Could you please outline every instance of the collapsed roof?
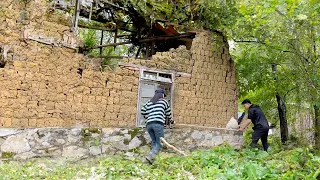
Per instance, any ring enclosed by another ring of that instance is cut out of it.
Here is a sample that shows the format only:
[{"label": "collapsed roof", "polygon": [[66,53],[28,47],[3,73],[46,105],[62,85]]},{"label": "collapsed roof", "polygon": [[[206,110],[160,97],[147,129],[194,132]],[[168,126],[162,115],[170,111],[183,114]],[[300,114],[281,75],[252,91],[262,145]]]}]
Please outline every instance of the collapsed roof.
[{"label": "collapsed roof", "polygon": [[[176,48],[184,44],[189,50],[196,32],[191,31],[187,28],[177,24],[173,24],[165,20],[156,19],[152,16],[148,17],[142,15],[142,13],[138,12],[132,2],[127,0],[70,0],[72,1],[64,0],[51,0],[52,6],[56,9],[62,10],[66,12],[75,12],[73,24],[77,27],[108,31],[114,33],[114,43],[104,44],[92,47],[83,47],[86,50],[105,47],[116,46],[126,44],[131,44],[138,48],[136,55],[137,58],[140,53],[144,53],[145,57],[149,57],[156,52],[160,52],[167,51],[171,48]],[[119,31],[125,32],[122,35],[118,36]],[[122,39],[119,41],[116,39]]]}]

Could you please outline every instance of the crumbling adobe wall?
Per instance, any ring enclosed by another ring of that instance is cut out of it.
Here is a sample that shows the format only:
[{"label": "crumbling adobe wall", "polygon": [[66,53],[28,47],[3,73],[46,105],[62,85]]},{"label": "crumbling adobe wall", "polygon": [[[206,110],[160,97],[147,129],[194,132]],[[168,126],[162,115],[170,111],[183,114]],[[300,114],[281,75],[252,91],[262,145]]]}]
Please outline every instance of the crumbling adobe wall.
[{"label": "crumbling adobe wall", "polygon": [[[82,42],[70,31],[70,27],[61,24],[70,23],[68,18],[53,12],[49,12],[45,0],[36,0],[28,2],[17,0],[0,1],[0,46],[9,48],[9,52],[2,56],[7,62],[4,68],[0,68],[0,127],[72,127],[79,125],[89,127],[136,126],[136,111],[138,95],[139,69],[119,67],[114,71],[101,72],[93,67],[90,59],[86,59],[82,54],[78,54],[74,48]],[[235,116],[237,111],[237,95],[235,79],[235,66],[229,55],[227,46],[220,37],[207,32],[199,32],[194,40],[190,51],[183,47],[167,52],[158,53],[152,57],[153,61],[147,60],[138,60],[126,59],[125,62],[148,67],[190,73],[192,77],[175,77],[174,105],[175,122],[183,124],[193,124],[223,127],[231,116]]]},{"label": "crumbling adobe wall", "polygon": [[178,123],[189,124],[193,124],[218,127],[225,127],[228,121],[232,117],[237,117],[237,98],[236,73],[235,63],[231,59],[227,42],[224,42],[222,36],[206,31],[199,31],[193,41],[192,46],[190,51],[182,46],[175,50],[171,50],[168,52],[160,52],[152,57],[152,61],[148,60],[142,60],[128,59],[126,62],[138,64],[152,68],[172,70],[191,74],[191,77],[177,76],[175,80],[174,105],[174,115],[175,119]]},{"label": "crumbling adobe wall", "polygon": [[[113,72],[101,72],[92,69],[91,63],[84,58],[82,54],[78,54],[74,48],[80,43],[77,37],[70,31],[70,27],[58,24],[64,17],[48,11],[45,0],[31,1],[25,5],[22,1],[12,0],[10,1],[0,2],[1,12],[4,16],[0,16],[0,45],[8,47],[11,51],[6,58],[7,62],[4,68],[0,68],[0,126],[5,127],[69,127],[78,125],[96,127],[121,126],[135,126],[138,85],[138,71],[120,68]],[[24,10],[25,14],[19,13]]]}]

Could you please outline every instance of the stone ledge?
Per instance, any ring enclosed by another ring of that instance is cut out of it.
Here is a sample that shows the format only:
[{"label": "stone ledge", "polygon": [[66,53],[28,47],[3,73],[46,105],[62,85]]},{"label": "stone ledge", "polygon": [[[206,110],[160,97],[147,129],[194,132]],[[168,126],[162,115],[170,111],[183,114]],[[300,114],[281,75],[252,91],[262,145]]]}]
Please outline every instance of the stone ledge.
[{"label": "stone ledge", "polygon": [[[83,158],[105,154],[113,155],[123,153],[140,155],[145,155],[150,149],[150,139],[148,133],[143,128],[104,128],[100,129],[92,128],[40,128],[18,129],[0,128],[0,152],[1,158],[10,159],[27,159],[37,157],[54,157],[77,158]],[[228,143],[238,149],[242,143],[242,134],[227,130],[211,129],[178,128],[180,129],[165,129],[165,139],[173,145],[185,151],[190,151],[200,149],[208,149],[223,143]],[[172,152],[165,148],[165,151]]]},{"label": "stone ledge", "polygon": [[188,128],[192,129],[203,130],[207,129],[208,130],[212,130],[220,132],[224,132],[225,133],[227,132],[232,133],[232,132],[236,134],[242,134],[242,132],[240,132],[236,129],[232,129],[220,128],[209,126],[202,126],[194,124],[176,124],[175,127],[175,129],[184,129]]}]

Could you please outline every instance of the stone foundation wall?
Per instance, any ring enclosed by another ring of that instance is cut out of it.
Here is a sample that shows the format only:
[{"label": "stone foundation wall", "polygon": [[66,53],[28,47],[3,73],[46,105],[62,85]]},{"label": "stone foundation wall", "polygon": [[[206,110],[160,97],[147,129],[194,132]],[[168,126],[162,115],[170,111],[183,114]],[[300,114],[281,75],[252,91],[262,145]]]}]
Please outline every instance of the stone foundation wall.
[{"label": "stone foundation wall", "polygon": [[[70,30],[70,26],[62,25],[70,22],[71,18],[48,10],[45,0],[20,1],[15,0],[0,1],[0,46],[10,50],[0,56],[7,62],[4,68],[0,68],[0,127],[28,128],[43,127],[93,127],[97,128],[110,127],[130,127],[135,126],[136,120],[139,78],[139,68],[117,67],[115,71],[109,70],[102,72],[100,68],[93,65],[94,60],[77,53],[75,48],[82,45],[77,36]],[[237,111],[237,91],[235,73],[235,64],[230,57],[227,44],[219,35],[199,30],[192,44],[191,51],[183,47],[165,52],[160,52],[153,56],[151,60],[123,59],[124,63],[170,71],[187,73],[191,76],[176,75],[175,81],[174,104],[173,110],[176,123],[187,124],[194,124],[207,126],[224,127],[232,116],[236,117]]]},{"label": "stone foundation wall", "polygon": [[[88,128],[73,128],[69,129],[63,128],[47,128],[25,129],[7,129],[0,129],[0,155],[2,159],[25,159],[37,157],[55,157],[78,158],[83,158],[105,154],[125,154],[129,156],[135,156],[146,155],[150,150],[150,137],[144,129],[134,128],[130,129],[112,128],[104,128],[100,129]],[[167,129],[165,133],[165,139],[171,144],[184,151],[189,152],[194,150],[207,149],[225,143],[232,145],[239,148],[242,142],[242,134],[238,132],[230,130],[225,130],[214,128],[210,129],[202,128],[197,129],[183,128]],[[173,152],[172,150],[164,148],[164,151]]]}]

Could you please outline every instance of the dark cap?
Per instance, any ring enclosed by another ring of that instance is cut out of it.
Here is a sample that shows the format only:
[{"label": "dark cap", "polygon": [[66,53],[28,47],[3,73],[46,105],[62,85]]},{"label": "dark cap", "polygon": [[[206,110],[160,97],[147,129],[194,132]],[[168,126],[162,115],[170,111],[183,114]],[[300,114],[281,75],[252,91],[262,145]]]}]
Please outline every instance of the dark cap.
[{"label": "dark cap", "polygon": [[249,99],[246,99],[241,103],[242,105],[247,104],[252,104],[250,100]]},{"label": "dark cap", "polygon": [[164,89],[158,88],[160,89],[158,89],[154,92],[157,93],[164,94],[166,97],[166,93]]}]

